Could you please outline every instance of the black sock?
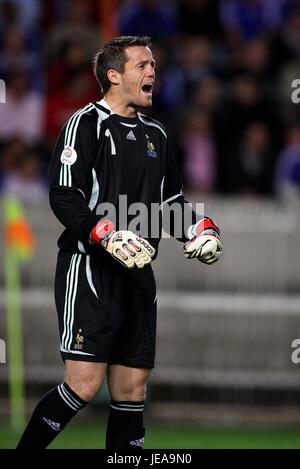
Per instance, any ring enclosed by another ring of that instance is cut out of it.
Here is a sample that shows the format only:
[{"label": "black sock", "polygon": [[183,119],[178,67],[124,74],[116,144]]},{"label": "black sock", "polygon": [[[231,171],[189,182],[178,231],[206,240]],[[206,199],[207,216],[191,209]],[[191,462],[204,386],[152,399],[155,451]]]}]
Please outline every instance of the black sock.
[{"label": "black sock", "polygon": [[43,396],[37,405],[27,426],[20,440],[16,449],[25,449],[29,448],[40,449],[45,449],[65,427],[72,418],[80,409],[84,407],[87,403],[78,396],[67,384],[63,382]]},{"label": "black sock", "polygon": [[144,401],[139,402],[123,401],[111,401],[111,406],[107,425],[106,438],[106,449],[143,449],[144,441],[145,430],[143,426],[143,419]]}]

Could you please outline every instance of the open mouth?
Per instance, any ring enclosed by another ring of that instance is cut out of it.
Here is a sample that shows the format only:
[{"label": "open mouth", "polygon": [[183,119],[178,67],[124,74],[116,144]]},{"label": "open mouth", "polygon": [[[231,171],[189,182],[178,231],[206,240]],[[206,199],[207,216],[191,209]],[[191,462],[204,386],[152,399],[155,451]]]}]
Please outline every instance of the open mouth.
[{"label": "open mouth", "polygon": [[153,88],[153,84],[144,84],[142,87],[142,91],[146,94],[148,95],[152,95]]}]

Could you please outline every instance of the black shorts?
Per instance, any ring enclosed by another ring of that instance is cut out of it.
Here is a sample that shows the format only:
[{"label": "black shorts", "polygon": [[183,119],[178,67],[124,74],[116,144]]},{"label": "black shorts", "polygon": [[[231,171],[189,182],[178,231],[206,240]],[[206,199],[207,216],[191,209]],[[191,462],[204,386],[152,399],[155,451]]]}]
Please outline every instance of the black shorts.
[{"label": "black shorts", "polygon": [[55,283],[55,298],[58,317],[61,343],[60,347],[62,359],[66,359],[124,365],[134,367],[153,368],[155,356],[156,322],[156,287],[152,269],[149,264],[142,269],[135,268],[128,270],[108,255],[102,259],[88,255],[60,250],[58,256]]}]

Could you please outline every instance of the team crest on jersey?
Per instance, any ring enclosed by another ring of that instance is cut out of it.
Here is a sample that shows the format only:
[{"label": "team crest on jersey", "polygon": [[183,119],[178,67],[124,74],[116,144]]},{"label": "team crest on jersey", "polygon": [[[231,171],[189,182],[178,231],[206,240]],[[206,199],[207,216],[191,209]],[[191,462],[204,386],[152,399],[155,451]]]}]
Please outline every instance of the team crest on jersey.
[{"label": "team crest on jersey", "polygon": [[68,165],[72,165],[76,162],[77,158],[77,154],[76,150],[72,147],[68,146],[65,146],[64,150],[62,151],[61,158],[61,162],[64,164]]},{"label": "team crest on jersey", "polygon": [[74,349],[78,350],[82,350],[83,348],[84,337],[81,335],[82,331],[82,329],[79,329],[76,335],[75,341],[76,339],[76,344],[74,345]]},{"label": "team crest on jersey", "polygon": [[149,139],[149,137],[146,133],[147,143],[147,155],[154,158],[158,158],[156,157],[158,156],[154,145]]}]

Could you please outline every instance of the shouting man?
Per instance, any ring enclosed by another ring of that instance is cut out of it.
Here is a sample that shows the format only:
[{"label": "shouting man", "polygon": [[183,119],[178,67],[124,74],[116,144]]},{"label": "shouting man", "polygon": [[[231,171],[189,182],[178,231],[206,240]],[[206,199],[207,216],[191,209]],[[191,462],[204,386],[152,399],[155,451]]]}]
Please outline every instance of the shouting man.
[{"label": "shouting man", "polygon": [[[152,55],[150,37],[116,37],[97,53],[94,60],[94,71],[104,98],[79,110],[69,120],[60,133],[51,162],[50,205],[65,229],[58,242],[59,249],[55,283],[55,295],[60,331],[60,352],[65,365],[64,381],[45,395],[39,402],[19,443],[18,448],[46,448],[67,424],[99,391],[106,375],[111,401],[106,436],[106,449],[142,448],[144,443],[143,413],[147,378],[154,366],[156,326],[156,292],[155,281],[150,262],[156,257],[161,233],[161,209],[157,216],[152,216],[152,207],[179,205],[183,210],[189,206],[184,197],[181,182],[166,131],[161,123],[140,113],[138,109],[151,107],[155,77],[155,61]],[[184,243],[184,253],[187,258],[197,258],[208,265],[217,261],[222,251],[218,227],[210,218],[201,216],[189,208],[192,214],[192,221],[189,226],[184,226],[183,217],[173,216],[169,227],[170,233]],[[124,197],[127,207],[137,203],[143,214],[134,232],[129,226],[133,219],[132,210],[124,211]],[[178,236],[178,223],[182,229]]]}]

